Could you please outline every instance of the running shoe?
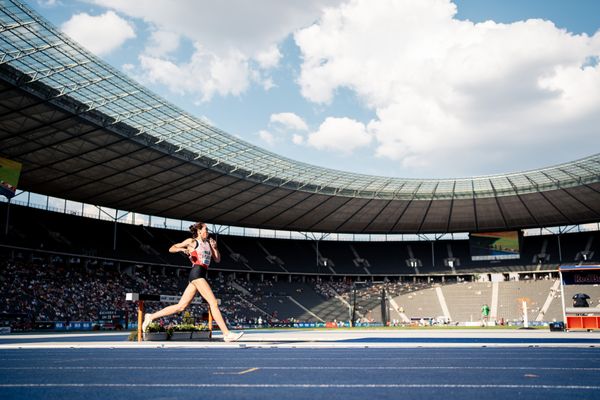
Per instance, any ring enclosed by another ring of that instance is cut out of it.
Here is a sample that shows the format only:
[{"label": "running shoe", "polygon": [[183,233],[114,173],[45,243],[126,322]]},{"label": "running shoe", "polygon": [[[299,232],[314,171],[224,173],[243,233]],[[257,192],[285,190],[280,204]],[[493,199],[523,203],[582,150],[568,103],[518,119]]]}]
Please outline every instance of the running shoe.
[{"label": "running shoe", "polygon": [[234,333],[236,332],[229,332],[228,334],[223,336],[223,340],[226,342],[234,342],[240,339],[244,333],[245,332]]},{"label": "running shoe", "polygon": [[149,325],[152,321],[151,317],[150,319],[150,314],[146,314],[144,320],[143,324],[142,325],[142,332],[145,332],[147,329]]}]

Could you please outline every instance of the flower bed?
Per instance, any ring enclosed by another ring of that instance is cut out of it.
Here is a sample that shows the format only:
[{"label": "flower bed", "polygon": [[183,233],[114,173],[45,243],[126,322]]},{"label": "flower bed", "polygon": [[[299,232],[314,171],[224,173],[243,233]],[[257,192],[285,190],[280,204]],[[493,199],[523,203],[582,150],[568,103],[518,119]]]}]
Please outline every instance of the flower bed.
[{"label": "flower bed", "polygon": [[145,333],[144,331],[144,341],[163,341],[168,340],[175,341],[210,340],[212,336],[212,332],[205,326],[198,326],[191,324],[183,324],[164,327],[157,323],[151,323]]}]

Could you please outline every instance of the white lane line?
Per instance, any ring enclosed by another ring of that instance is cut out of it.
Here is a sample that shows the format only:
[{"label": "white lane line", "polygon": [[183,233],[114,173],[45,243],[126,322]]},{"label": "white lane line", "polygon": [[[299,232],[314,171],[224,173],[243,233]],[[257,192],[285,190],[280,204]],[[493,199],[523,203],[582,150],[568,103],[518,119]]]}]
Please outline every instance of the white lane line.
[{"label": "white lane line", "polygon": [[188,384],[184,383],[168,384],[111,384],[89,383],[47,383],[43,384],[33,383],[23,383],[19,384],[0,384],[0,388],[60,388],[83,387],[118,388],[230,388],[337,388],[403,388],[408,389],[413,388],[417,389],[436,388],[493,389],[491,388],[504,389],[525,389],[574,390],[600,390],[600,386],[582,385],[531,385],[509,384],[233,384]]},{"label": "white lane line", "polygon": [[[545,357],[541,357],[533,355],[528,357],[511,357],[509,354],[502,357],[492,357],[487,352],[495,349],[486,348],[486,354],[479,357],[418,357],[418,361],[459,360],[478,360],[487,362],[491,360],[531,360],[535,361],[542,360],[547,360],[582,361],[581,357],[558,357],[551,356]],[[86,361],[108,361],[113,362],[121,360],[124,361],[174,361],[181,362],[181,357],[90,357],[79,360]],[[328,361],[334,361],[349,360],[356,361],[358,357],[274,357],[269,356],[268,360],[285,360]],[[256,356],[250,357],[231,357],[203,358],[209,361],[224,361],[229,360],[240,361],[245,360],[250,361],[254,361]],[[382,362],[397,362],[399,359],[384,356],[378,357],[364,357],[360,356],[358,358],[362,361],[368,360]],[[23,359],[0,359],[0,361],[25,361],[30,362],[37,361],[35,357]],[[592,354],[596,357],[585,357],[585,360],[596,360],[600,359],[600,352],[588,352],[584,354]],[[50,362],[65,362],[70,360],[47,360]],[[405,362],[411,359],[408,355],[407,358],[401,360]],[[579,352],[576,354],[583,354]]]},{"label": "white lane line", "polygon": [[245,370],[237,372],[215,372],[212,374],[217,375],[241,375],[245,374],[259,370],[260,369],[255,367],[253,368],[249,368]]},{"label": "white lane line", "polygon": [[250,368],[246,370],[240,372],[237,374],[241,374],[240,375],[252,372],[259,370],[259,368],[255,367],[254,368]]},{"label": "white lane line", "polygon": [[600,371],[600,367],[547,367],[525,366],[506,367],[498,366],[261,366],[257,367],[243,366],[82,366],[62,367],[52,366],[44,367],[27,366],[23,367],[0,367],[0,370],[34,370],[38,371],[51,370],[237,370],[241,369],[245,373],[258,369],[279,370],[535,370],[558,371]]}]

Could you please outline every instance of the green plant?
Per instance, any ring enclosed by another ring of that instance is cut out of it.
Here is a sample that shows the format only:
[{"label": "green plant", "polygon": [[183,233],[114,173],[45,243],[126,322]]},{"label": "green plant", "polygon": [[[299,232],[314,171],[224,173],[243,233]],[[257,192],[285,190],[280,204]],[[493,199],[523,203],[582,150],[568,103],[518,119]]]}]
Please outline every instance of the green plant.
[{"label": "green plant", "polygon": [[193,324],[181,324],[177,325],[174,325],[172,328],[173,331],[181,332],[200,331],[205,330],[205,326],[197,326]]},{"label": "green plant", "polygon": [[128,341],[137,341],[138,337],[138,332],[136,331],[131,331],[128,337]]},{"label": "green plant", "polygon": [[194,318],[190,313],[189,311],[186,311],[183,316],[182,321],[183,324],[188,324],[193,325],[194,323]]},{"label": "green plant", "polygon": [[162,327],[159,323],[153,322],[149,324],[147,330],[145,331],[150,333],[154,332],[166,332],[167,330],[163,325]]}]

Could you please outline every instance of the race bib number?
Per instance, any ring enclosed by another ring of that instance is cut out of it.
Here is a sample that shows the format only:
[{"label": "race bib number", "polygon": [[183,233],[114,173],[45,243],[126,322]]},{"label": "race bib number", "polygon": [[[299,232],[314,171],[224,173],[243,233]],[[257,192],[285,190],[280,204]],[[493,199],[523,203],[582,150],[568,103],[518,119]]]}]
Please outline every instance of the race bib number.
[{"label": "race bib number", "polygon": [[207,267],[210,263],[212,254],[210,250],[203,250],[202,253],[202,264],[207,265]]}]

